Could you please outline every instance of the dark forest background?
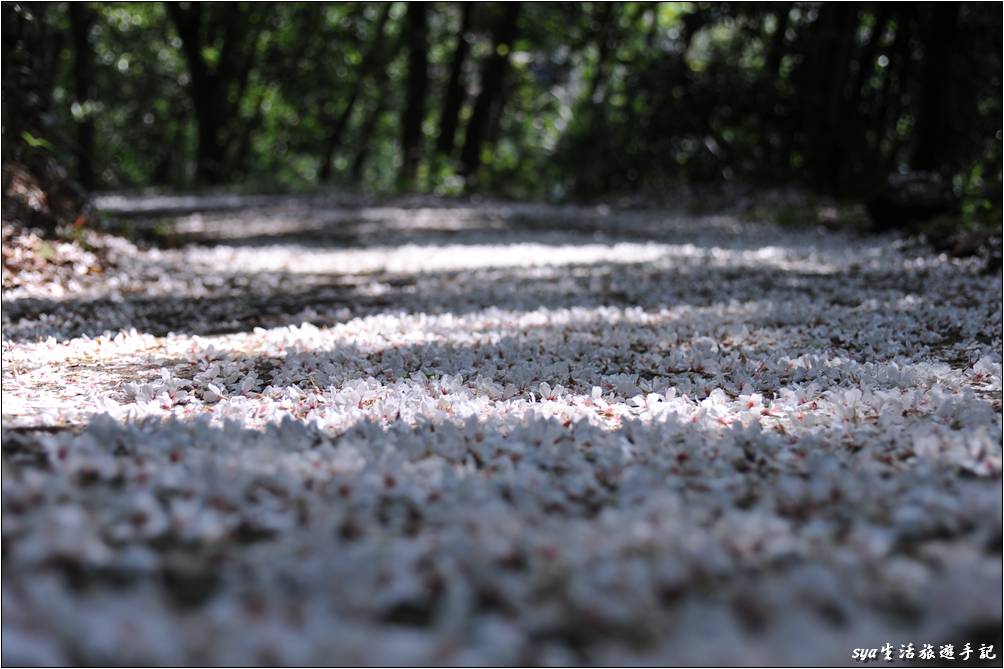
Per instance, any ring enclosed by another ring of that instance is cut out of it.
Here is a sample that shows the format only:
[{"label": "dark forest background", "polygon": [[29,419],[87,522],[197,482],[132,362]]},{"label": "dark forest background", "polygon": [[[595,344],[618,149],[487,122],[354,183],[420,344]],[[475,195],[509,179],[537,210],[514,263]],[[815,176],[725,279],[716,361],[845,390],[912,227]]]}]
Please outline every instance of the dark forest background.
[{"label": "dark forest background", "polygon": [[249,191],[297,192],[322,187],[357,188],[375,193],[418,192],[452,195],[475,191],[516,198],[585,199],[632,193],[657,193],[682,184],[733,183],[801,188],[846,198],[868,198],[895,172],[939,173],[972,215],[1000,207],[1002,6],[998,3],[446,3],[8,3],[3,4],[3,147],[5,164],[25,165],[36,174],[64,174],[84,190],[191,190],[226,187]]}]

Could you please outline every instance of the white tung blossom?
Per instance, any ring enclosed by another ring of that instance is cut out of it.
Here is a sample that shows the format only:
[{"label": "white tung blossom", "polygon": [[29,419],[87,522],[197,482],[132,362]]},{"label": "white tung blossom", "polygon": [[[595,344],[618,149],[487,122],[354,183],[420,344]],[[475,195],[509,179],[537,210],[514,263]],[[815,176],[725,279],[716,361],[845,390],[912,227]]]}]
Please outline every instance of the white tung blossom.
[{"label": "white tung blossom", "polygon": [[694,219],[653,211],[624,212],[522,205],[350,209],[315,207],[184,216],[176,229],[199,242],[173,250],[141,250],[122,240],[103,238],[55,249],[75,271],[41,271],[4,286],[3,419],[4,662],[8,664],[122,663],[141,664],[844,664],[854,648],[953,639],[967,630],[999,628],[1001,617],[1001,277],[981,274],[976,264],[932,256],[893,240],[748,224],[729,216]]}]

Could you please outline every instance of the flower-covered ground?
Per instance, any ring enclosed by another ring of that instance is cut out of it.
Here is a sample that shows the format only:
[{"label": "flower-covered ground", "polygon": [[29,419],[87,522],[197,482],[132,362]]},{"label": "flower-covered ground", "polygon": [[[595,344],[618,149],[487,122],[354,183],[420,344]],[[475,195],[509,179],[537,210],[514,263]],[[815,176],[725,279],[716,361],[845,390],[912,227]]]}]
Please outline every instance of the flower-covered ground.
[{"label": "flower-covered ground", "polygon": [[736,217],[519,205],[363,207],[261,201],[251,208],[177,214],[160,249],[142,250],[121,239],[84,234],[81,244],[5,239],[3,307],[3,663],[222,664],[847,664],[855,648],[1000,643],[1002,571],[1001,276],[894,240],[745,223]]}]

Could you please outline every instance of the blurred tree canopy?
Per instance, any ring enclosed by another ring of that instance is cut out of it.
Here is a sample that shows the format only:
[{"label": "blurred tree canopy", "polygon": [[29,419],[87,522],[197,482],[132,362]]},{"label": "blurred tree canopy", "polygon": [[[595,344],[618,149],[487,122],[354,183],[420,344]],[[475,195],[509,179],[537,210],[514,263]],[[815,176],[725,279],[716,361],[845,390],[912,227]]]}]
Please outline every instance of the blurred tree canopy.
[{"label": "blurred tree canopy", "polygon": [[656,191],[682,183],[729,182],[796,185],[835,195],[865,195],[891,173],[908,169],[941,172],[962,192],[1000,202],[1002,5],[991,3],[714,3],[662,2],[592,3],[7,3],[3,4],[4,161],[30,162],[33,155],[53,154],[86,189],[187,189],[233,184],[248,189],[303,189],[319,184],[363,187],[376,192],[408,190],[453,194],[475,189],[514,197],[559,198]]}]

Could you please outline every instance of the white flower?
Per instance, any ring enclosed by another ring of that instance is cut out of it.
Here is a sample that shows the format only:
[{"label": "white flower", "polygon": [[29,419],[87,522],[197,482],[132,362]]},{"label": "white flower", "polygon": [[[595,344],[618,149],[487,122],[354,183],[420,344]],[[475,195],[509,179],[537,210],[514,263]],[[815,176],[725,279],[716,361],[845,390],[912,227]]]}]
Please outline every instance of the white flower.
[{"label": "white flower", "polygon": [[[697,219],[660,212],[512,205],[341,209],[296,204],[290,209],[201,214],[178,223],[205,233],[338,226],[360,243],[337,247],[284,241],[257,248],[226,242],[156,251],[107,240],[117,264],[103,273],[43,276],[4,290],[4,627],[31,660],[150,664],[608,664],[845,662],[847,639],[903,635],[902,618],[888,614],[906,601],[917,629],[946,638],[998,613],[988,593],[1000,592],[1000,558],[986,549],[1000,533],[1001,389],[999,278],[882,239],[754,226],[729,215]],[[91,262],[77,244],[57,249],[71,263]],[[627,242],[583,239],[584,226]],[[541,225],[509,227],[512,217],[530,217]]]}]

